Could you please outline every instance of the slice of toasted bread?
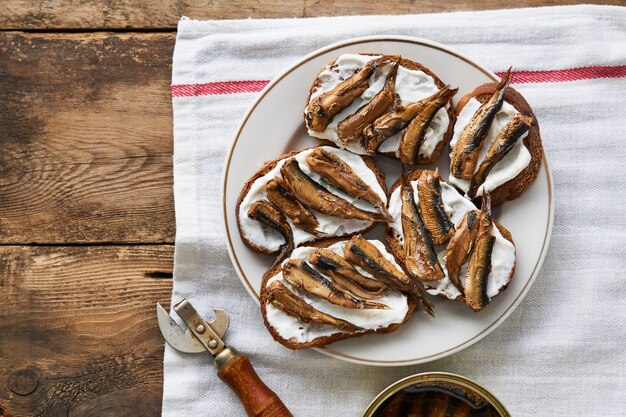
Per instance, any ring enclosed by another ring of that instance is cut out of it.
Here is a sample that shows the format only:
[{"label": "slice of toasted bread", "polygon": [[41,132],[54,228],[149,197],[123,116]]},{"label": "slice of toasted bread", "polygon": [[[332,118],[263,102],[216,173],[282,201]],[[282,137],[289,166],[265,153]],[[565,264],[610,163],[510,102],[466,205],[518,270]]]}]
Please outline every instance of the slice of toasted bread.
[{"label": "slice of toasted bread", "polygon": [[[446,276],[444,279],[439,281],[420,281],[428,292],[433,295],[441,295],[447,298],[459,301],[464,302],[464,297],[449,280],[445,264],[441,264]],[[498,222],[494,220],[493,222],[496,226],[501,236],[513,245],[513,262],[510,268],[510,273],[504,277],[499,277],[498,281],[499,285],[496,294],[489,298],[495,297],[507,288],[513,277],[515,269],[515,245],[512,236],[508,230]],[[393,228],[392,224],[388,224],[385,230],[385,238],[389,245],[390,251],[394,256],[399,264],[405,266],[405,259],[403,243],[398,239],[398,231]],[[389,205],[394,204],[395,198],[392,200],[393,193],[402,185],[402,177],[391,186],[389,193]],[[407,178],[412,182],[417,181],[423,170],[417,169],[407,173]],[[450,190],[457,192],[459,198],[462,198],[468,210],[472,207],[476,208],[472,202],[458,193],[454,187],[450,186]],[[438,255],[446,248],[447,243],[434,247]],[[460,219],[467,210],[458,213],[454,212],[451,218]],[[392,211],[390,206],[390,211],[394,218],[398,215],[396,211]],[[402,222],[398,217],[395,222]],[[454,225],[458,227],[458,220]]]},{"label": "slice of toasted bread", "polygon": [[[505,92],[504,100],[511,105],[519,112],[532,118],[533,122],[526,137],[522,140],[531,155],[531,160],[527,166],[513,178],[490,191],[492,208],[498,206],[507,201],[513,200],[521,196],[532,183],[538,175],[542,163],[543,155],[543,148],[538,121],[529,104],[519,92],[511,87],[508,87]],[[457,106],[457,114],[460,114],[467,103],[473,98],[475,98],[482,103],[486,102],[496,90],[498,83],[493,82],[481,85],[461,98]]]},{"label": "slice of toasted bread", "polygon": [[[245,233],[240,214],[240,208],[242,203],[256,180],[271,172],[276,167],[279,162],[295,156],[303,152],[314,148],[306,148],[299,150],[290,152],[279,157],[273,160],[268,161],[245,183],[239,195],[236,206],[236,214],[239,233],[242,240],[249,248],[257,252],[264,253],[270,255],[275,255],[279,253],[281,247],[269,248],[261,242],[255,241]],[[376,164],[373,158],[366,156],[358,156],[373,173],[383,192],[386,192],[385,175]],[[374,227],[375,222],[361,222],[366,225],[355,230],[335,236],[331,235],[325,235],[317,238],[311,234],[311,239],[305,241],[308,243],[318,240],[325,240],[331,238],[339,238],[351,236],[355,234],[362,233]],[[339,219],[343,222],[351,222],[352,220]],[[338,150],[342,153],[347,151]],[[331,149],[337,151],[336,147]]]},{"label": "slice of toasted bread", "polygon": [[[449,118],[448,127],[442,138],[430,155],[424,155],[420,153],[418,157],[418,165],[424,165],[433,163],[437,160],[451,139],[456,116],[451,98],[446,110]],[[435,85],[441,90],[445,85],[432,71],[423,65],[414,61],[409,60],[405,58],[400,58],[400,66],[410,70],[421,71],[433,78]],[[322,83],[318,74],[309,92],[307,103],[308,104],[314,91],[318,89]],[[327,139],[316,137],[314,133],[311,135],[323,144],[343,147],[342,143]],[[395,159],[399,159],[396,152],[378,152]],[[336,59],[320,71],[320,75],[326,69],[336,65]],[[366,53],[361,53],[357,55],[370,55],[383,56],[378,54]],[[363,151],[357,153],[366,153],[364,149]],[[355,148],[351,150],[356,152]],[[307,123],[306,116],[305,123]]]},{"label": "slice of toasted bread", "polygon": [[[417,307],[415,299],[400,293],[395,290],[389,290],[396,298],[402,296],[406,301],[406,312],[400,320],[381,327],[360,330],[356,332],[349,332],[326,325],[319,326],[301,323],[296,319],[279,310],[270,303],[267,288],[269,280],[280,274],[282,264],[278,263],[272,266],[263,277],[261,287],[261,309],[265,326],[275,340],[290,349],[296,350],[323,346],[340,340],[362,336],[366,334],[382,334],[394,331],[409,319]],[[323,241],[314,242],[311,246],[303,246],[294,250],[291,257],[306,259],[306,253],[317,247],[321,247],[334,249],[342,246],[348,240],[333,238]],[[298,340],[295,336],[287,338],[282,335],[278,323],[272,323],[272,318],[268,317],[268,308],[273,309],[270,316],[288,320],[291,325],[297,324],[302,334],[302,340]],[[365,316],[366,310],[360,310],[363,314],[362,320],[367,320]],[[389,310],[367,310],[369,315],[373,311],[379,312]],[[373,301],[383,302],[386,298]],[[306,331],[312,333],[305,336]],[[312,300],[315,296],[309,296]]]}]

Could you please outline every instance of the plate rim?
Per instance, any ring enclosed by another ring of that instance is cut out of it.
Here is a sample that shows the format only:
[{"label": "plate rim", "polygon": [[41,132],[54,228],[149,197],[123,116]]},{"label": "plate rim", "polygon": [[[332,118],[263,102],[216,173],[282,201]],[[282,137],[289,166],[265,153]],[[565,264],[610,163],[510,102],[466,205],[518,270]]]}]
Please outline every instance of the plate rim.
[{"label": "plate rim", "polygon": [[[251,297],[256,303],[260,305],[260,298],[245,275],[233,247],[232,238],[229,230],[226,198],[228,175],[234,151],[242,132],[249,118],[268,93],[285,77],[307,62],[319,56],[336,49],[361,43],[380,42],[396,42],[409,43],[436,49],[454,56],[466,62],[482,72],[494,81],[498,81],[496,74],[482,65],[477,63],[465,55],[443,44],[422,38],[398,35],[374,35],[348,39],[330,44],[314,51],[301,58],[271,80],[262,90],[250,105],[240,121],[230,142],[223,167],[220,195],[222,206],[222,218],[229,257],[240,280]],[[342,353],[325,346],[312,349],[339,360],[365,365],[376,366],[405,366],[425,363],[444,358],[467,348],[481,340],[498,327],[519,305],[525,297],[535,281],[546,257],[552,234],[554,221],[554,197],[552,177],[545,154],[545,150],[542,150],[542,167],[545,171],[548,191],[548,215],[544,238],[540,255],[527,282],[517,297],[503,313],[485,329],[473,337],[454,347],[438,353],[414,359],[394,360],[375,360],[365,359]]]}]

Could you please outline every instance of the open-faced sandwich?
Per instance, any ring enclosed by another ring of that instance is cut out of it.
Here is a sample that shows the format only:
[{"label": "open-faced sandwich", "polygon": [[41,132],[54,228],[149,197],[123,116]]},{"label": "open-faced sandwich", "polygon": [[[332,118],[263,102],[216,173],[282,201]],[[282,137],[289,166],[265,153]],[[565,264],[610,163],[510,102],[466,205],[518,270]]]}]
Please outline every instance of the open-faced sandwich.
[{"label": "open-faced sandwich", "polygon": [[406,275],[381,241],[368,240],[358,235],[348,240],[334,240],[312,246],[303,246],[295,249],[288,258],[270,268],[263,277],[261,295],[261,306],[265,324],[276,341],[291,349],[300,349],[325,345],[339,340],[371,333],[386,333],[395,330],[410,317],[419,302],[427,312],[432,313],[432,307],[412,278]]},{"label": "open-faced sandwich", "polygon": [[481,210],[440,177],[437,171],[414,170],[400,178],[391,188],[388,209],[396,222],[387,224],[385,235],[394,256],[410,275],[421,282],[428,293],[462,301],[475,311],[480,311],[488,305],[491,299],[506,289],[513,276],[516,259],[516,252],[512,237],[504,227],[491,218],[489,192],[483,198]]},{"label": "open-faced sandwich", "polygon": [[436,161],[451,138],[455,118],[452,99],[457,90],[445,85],[435,74],[420,64],[397,56],[362,54],[344,54],[326,66],[318,75],[311,89],[304,115],[309,134],[324,143],[331,143],[359,154],[373,154],[377,151],[400,160],[405,164],[428,164]]},{"label": "open-faced sandwich", "polygon": [[240,194],[236,207],[238,226],[242,240],[247,246],[256,251],[269,254],[278,254],[280,250],[289,251],[302,244],[322,239],[350,236],[368,230],[377,222],[391,221],[386,209],[387,198],[384,175],[371,158],[328,146],[319,146],[289,153],[267,163],[248,180]]},{"label": "open-faced sandwich", "polygon": [[491,194],[492,205],[496,206],[519,197],[530,185],[536,177],[540,169],[543,153],[538,123],[529,105],[520,93],[509,86],[511,75],[510,68],[500,82],[483,84],[470,93],[462,97],[457,106],[457,118],[451,143],[449,182],[463,191],[471,200],[481,196],[484,189]]}]

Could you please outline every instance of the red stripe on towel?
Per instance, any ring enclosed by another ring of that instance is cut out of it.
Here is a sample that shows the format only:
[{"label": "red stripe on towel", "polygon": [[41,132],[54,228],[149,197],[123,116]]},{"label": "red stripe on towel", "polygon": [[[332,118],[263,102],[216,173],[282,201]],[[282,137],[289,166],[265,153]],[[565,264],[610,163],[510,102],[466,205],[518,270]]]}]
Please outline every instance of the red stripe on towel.
[{"label": "red stripe on towel", "polygon": [[270,81],[264,80],[243,80],[239,81],[224,81],[199,84],[176,84],[172,85],[172,97],[183,97],[209,95],[231,94],[240,93],[260,92],[268,83]]},{"label": "red stripe on towel", "polygon": [[[564,82],[591,79],[606,78],[619,78],[626,77],[626,65],[620,65],[616,66],[593,66],[559,70],[525,71],[515,71],[512,82],[514,84],[553,82]],[[171,86],[172,97],[186,97],[210,95],[218,95],[242,93],[256,93],[261,91],[269,82],[268,80],[239,80],[235,81],[226,81],[212,82],[200,84],[175,84]],[[497,72],[497,76],[502,76],[505,72]]]},{"label": "red stripe on towel", "polygon": [[[512,83],[517,84],[551,82],[564,82],[591,79],[606,78],[617,78],[626,77],[626,65],[618,66],[593,66],[560,70],[526,71],[514,71]],[[499,77],[503,76],[505,72],[496,72]]]}]

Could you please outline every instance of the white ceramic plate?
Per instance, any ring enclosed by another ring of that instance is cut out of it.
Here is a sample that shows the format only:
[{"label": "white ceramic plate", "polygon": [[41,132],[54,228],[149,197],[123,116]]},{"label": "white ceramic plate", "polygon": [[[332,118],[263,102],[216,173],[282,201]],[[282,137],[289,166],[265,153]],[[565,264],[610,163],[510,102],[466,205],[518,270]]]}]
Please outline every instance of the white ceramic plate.
[{"label": "white ceramic plate", "polygon": [[[309,89],[318,73],[326,64],[342,54],[364,52],[400,55],[423,64],[435,73],[446,83],[459,88],[456,100],[480,84],[498,79],[492,72],[446,46],[429,41],[406,37],[378,37],[347,40],[321,49],[305,57],[269,83],[249,109],[238,128],[225,164],[223,188],[223,206],[228,248],[234,266],[248,292],[258,301],[262,276],[273,261],[271,257],[253,252],[244,245],[238,233],[235,212],[236,200],[244,184],[265,161],[273,159],[289,151],[316,145],[316,141],[308,136],[303,121],[303,112]],[[408,322],[395,332],[384,335],[369,335],[338,342],[318,350],[325,354],[347,361],[373,365],[399,366],[427,362],[444,357],[472,345],[496,328],[521,302],[537,275],[548,247],[553,221],[553,195],[549,170],[544,156],[542,168],[536,180],[521,198],[505,204],[494,211],[495,217],[512,233],[517,249],[517,264],[514,277],[507,290],[494,299],[484,312],[476,315],[463,304],[431,296],[435,309],[436,319],[418,311]],[[378,155],[377,161],[387,176],[387,184],[391,185],[400,175],[400,163]],[[447,179],[449,159],[446,150],[438,163],[443,177]],[[366,235],[382,239],[382,225]]]}]

